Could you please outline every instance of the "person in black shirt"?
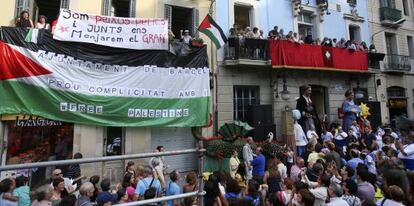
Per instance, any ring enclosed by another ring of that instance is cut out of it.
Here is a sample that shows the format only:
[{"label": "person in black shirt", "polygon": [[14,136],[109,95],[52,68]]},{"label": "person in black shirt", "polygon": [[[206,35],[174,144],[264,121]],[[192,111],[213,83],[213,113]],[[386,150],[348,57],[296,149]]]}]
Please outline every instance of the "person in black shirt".
[{"label": "person in black shirt", "polygon": [[[65,172],[65,177],[70,178],[68,179],[73,179],[73,184],[77,184],[77,188],[78,190],[82,183],[82,179],[84,179],[87,177],[81,175],[81,169],[79,165],[80,164],[73,164],[68,166]],[[74,159],[80,159],[83,157],[81,153],[75,153],[74,155]]]},{"label": "person in black shirt", "polygon": [[361,137],[361,143],[362,149],[368,149],[370,151],[374,151],[377,147],[378,146],[376,140],[376,136],[368,126],[367,125],[364,129],[364,133]]}]

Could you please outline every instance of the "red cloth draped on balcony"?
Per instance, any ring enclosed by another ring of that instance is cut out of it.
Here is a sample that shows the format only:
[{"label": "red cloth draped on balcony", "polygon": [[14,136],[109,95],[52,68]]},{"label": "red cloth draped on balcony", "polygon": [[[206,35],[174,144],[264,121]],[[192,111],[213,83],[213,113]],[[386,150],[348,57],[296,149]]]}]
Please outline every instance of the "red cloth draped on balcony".
[{"label": "red cloth draped on balcony", "polygon": [[299,44],[284,40],[269,40],[269,48],[272,65],[275,68],[286,68],[309,69],[321,70],[344,71],[348,71],[361,72],[368,71],[368,61],[366,52],[362,51],[351,51],[347,49],[305,44]]}]

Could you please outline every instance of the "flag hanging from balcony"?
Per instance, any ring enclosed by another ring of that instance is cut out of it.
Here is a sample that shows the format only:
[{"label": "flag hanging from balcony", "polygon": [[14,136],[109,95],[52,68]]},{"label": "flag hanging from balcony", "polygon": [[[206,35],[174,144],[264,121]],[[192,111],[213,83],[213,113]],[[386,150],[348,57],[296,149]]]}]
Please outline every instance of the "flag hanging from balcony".
[{"label": "flag hanging from balcony", "polygon": [[198,30],[208,36],[213,42],[216,46],[218,50],[219,49],[227,42],[227,39],[223,31],[220,27],[208,13],[207,15],[201,23]]},{"label": "flag hanging from balcony", "polygon": [[191,127],[208,125],[210,117],[210,83],[207,52],[207,47],[192,47],[190,52],[182,43],[172,44],[171,47],[175,54],[164,50],[140,50],[108,47],[94,44],[58,41],[53,39],[51,33],[47,31],[40,35],[38,44],[31,43],[25,41],[28,31],[24,28],[0,27],[0,115],[15,114],[23,114],[39,116],[44,118],[80,124],[125,127],[144,127],[148,126],[167,127]]}]

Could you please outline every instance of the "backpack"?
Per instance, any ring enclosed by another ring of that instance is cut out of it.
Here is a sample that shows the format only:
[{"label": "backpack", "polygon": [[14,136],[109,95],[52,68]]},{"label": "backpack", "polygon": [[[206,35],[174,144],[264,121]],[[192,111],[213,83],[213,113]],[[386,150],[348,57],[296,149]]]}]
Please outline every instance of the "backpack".
[{"label": "backpack", "polygon": [[[153,183],[155,179],[156,178],[152,178],[152,179],[147,189],[145,190],[144,195],[144,199],[150,199],[156,197],[156,193],[157,189],[154,187],[152,187]],[[144,184],[147,186],[146,182],[143,179]]]}]

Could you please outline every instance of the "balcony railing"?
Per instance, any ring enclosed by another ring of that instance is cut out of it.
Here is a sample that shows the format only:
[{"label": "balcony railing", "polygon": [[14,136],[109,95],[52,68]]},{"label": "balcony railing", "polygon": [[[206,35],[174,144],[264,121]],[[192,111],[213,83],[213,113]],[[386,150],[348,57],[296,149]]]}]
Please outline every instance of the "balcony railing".
[{"label": "balcony railing", "polygon": [[383,21],[390,21],[394,22],[400,19],[401,19],[402,15],[401,10],[395,9],[396,8],[386,7],[381,7],[380,10],[380,20]]},{"label": "balcony railing", "polygon": [[225,60],[237,60],[242,59],[255,60],[268,61],[269,59],[268,44],[268,40],[264,39],[251,39],[249,38],[241,39],[233,37],[229,37],[228,42],[226,46],[226,53]]},{"label": "balcony railing", "polygon": [[392,54],[393,55],[386,55],[386,56],[383,63],[384,63],[384,71],[389,72],[407,72],[411,71],[411,67],[410,58],[409,56],[400,55],[396,55]]}]

